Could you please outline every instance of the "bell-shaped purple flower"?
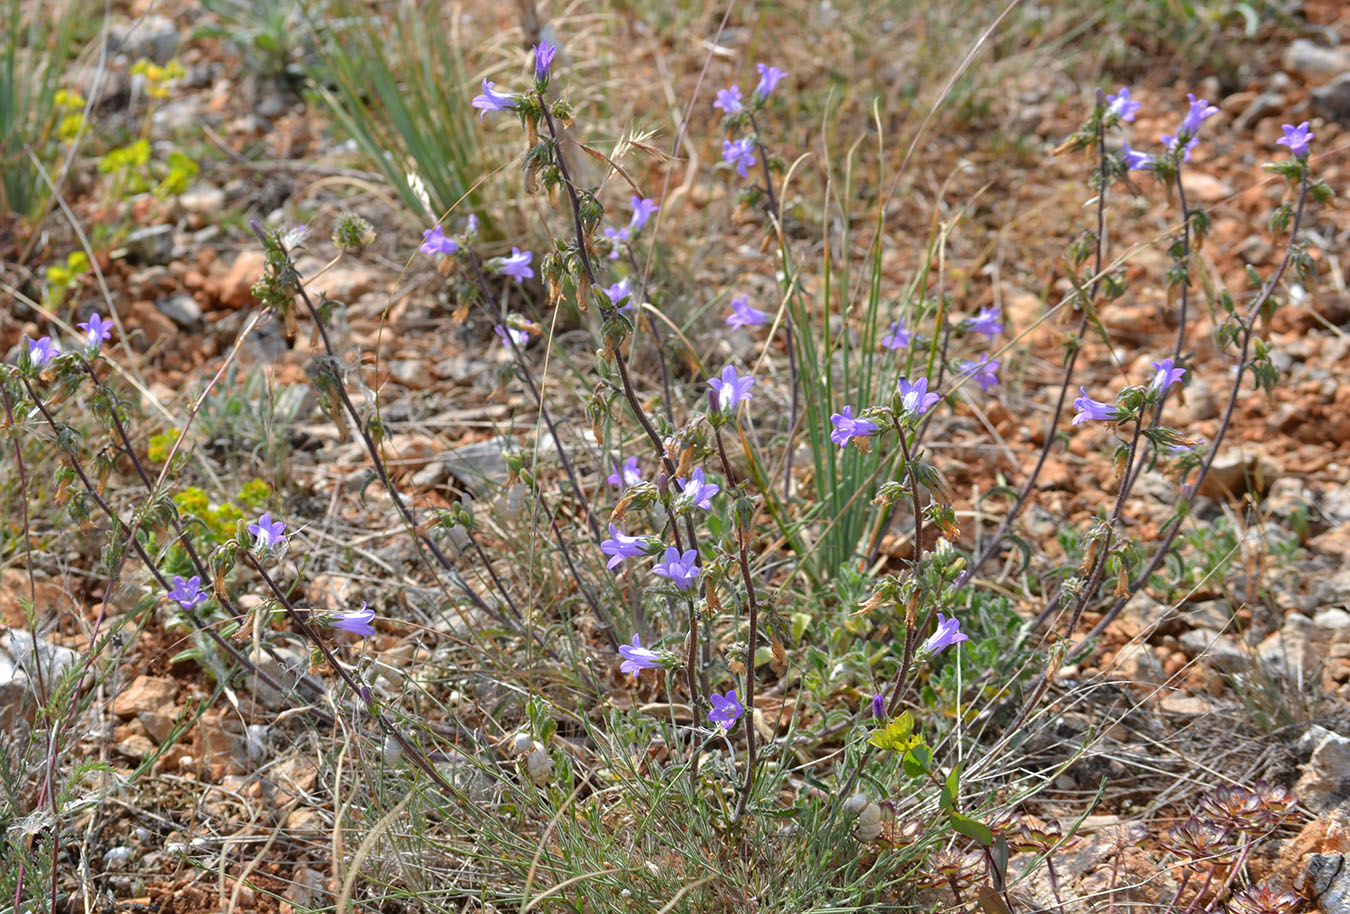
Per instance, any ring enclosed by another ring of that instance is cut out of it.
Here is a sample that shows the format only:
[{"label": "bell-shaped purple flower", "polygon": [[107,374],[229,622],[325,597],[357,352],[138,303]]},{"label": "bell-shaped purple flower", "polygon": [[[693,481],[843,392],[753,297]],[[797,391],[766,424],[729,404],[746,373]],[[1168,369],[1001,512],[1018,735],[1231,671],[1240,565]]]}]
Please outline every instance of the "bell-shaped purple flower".
[{"label": "bell-shaped purple flower", "polygon": [[494,91],[495,82],[484,79],[482,83],[483,93],[473,98],[471,102],[472,107],[481,109],[480,120],[490,111],[514,110],[518,104],[518,100],[515,95],[507,94],[499,94]]},{"label": "bell-shaped purple flower", "polygon": [[787,74],[780,68],[762,63],[756,64],[760,79],[753,94],[760,100],[766,99],[774,90],[778,84]]},{"label": "bell-shaped purple flower", "polygon": [[675,547],[668,547],[664,555],[664,561],[653,566],[653,574],[669,579],[678,591],[686,592],[696,585],[700,576],[700,570],[697,566],[698,552],[693,549],[686,550],[682,555]]},{"label": "bell-shaped purple flower", "polygon": [[1120,410],[1113,405],[1094,400],[1087,395],[1085,389],[1080,386],[1081,396],[1072,402],[1077,412],[1072,422],[1073,426],[1089,421],[1103,420],[1108,421],[1115,421],[1120,414]]},{"label": "bell-shaped purple flower", "polygon": [[1149,389],[1160,393],[1165,391],[1175,383],[1180,382],[1187,372],[1183,368],[1174,368],[1173,358],[1166,358],[1161,363],[1157,362],[1152,363],[1155,370],[1155,375],[1149,385]]},{"label": "bell-shaped purple flower", "polygon": [[376,614],[373,609],[369,609],[367,603],[363,601],[361,609],[352,611],[340,611],[331,614],[327,622],[331,627],[346,631],[364,637],[372,637],[375,633],[372,623]]},{"label": "bell-shaped purple flower", "polygon": [[738,174],[742,177],[748,177],[748,169],[756,165],[757,161],[754,154],[755,150],[754,141],[750,138],[743,138],[736,141],[724,141],[723,150],[723,161],[735,165]]},{"label": "bell-shaped purple flower", "polygon": [[912,384],[902,377],[897,383],[902,409],[914,415],[923,415],[942,398],[935,392],[928,392],[928,378],[921,378]]},{"label": "bell-shaped purple flower", "polygon": [[712,378],[707,382],[717,395],[717,407],[720,412],[725,414],[733,411],[738,404],[753,398],[750,388],[757,382],[752,376],[739,377],[733,366],[727,365],[719,378]]},{"label": "bell-shaped purple flower", "polygon": [[733,115],[745,110],[742,101],[742,93],[739,85],[733,85],[726,88],[718,90],[713,106],[716,109],[721,109],[728,115]]},{"label": "bell-shaped purple flower", "polygon": [[286,538],[284,534],[287,525],[283,522],[273,521],[270,513],[263,513],[254,524],[249,524],[246,530],[255,537],[254,547],[260,551],[279,550],[286,544]]},{"label": "bell-shaped purple flower", "polygon": [[455,240],[445,236],[439,224],[423,232],[424,241],[419,247],[420,253],[451,255],[457,253],[459,246]]},{"label": "bell-shaped purple flower", "polygon": [[966,360],[961,363],[961,371],[973,377],[984,393],[988,393],[991,389],[999,384],[999,379],[997,373],[1000,367],[1000,360],[989,360],[988,355],[983,353],[978,361]]},{"label": "bell-shaped purple flower", "polygon": [[45,336],[37,340],[29,340],[28,347],[29,358],[36,367],[44,367],[59,354],[59,349],[50,336]]},{"label": "bell-shaped purple flower", "polygon": [[707,714],[707,719],[722,726],[726,729],[730,729],[746,711],[738,699],[737,690],[733,689],[724,694],[712,693],[708,697],[713,709]]},{"label": "bell-shaped purple flower", "polygon": [[1153,155],[1131,148],[1128,143],[1122,143],[1122,149],[1124,162],[1128,170],[1151,170],[1155,168],[1155,159]]},{"label": "bell-shaped purple flower", "polygon": [[920,647],[920,651],[930,657],[938,653],[950,645],[968,640],[968,636],[960,632],[960,622],[954,617],[946,619],[940,611],[937,615],[937,629]]},{"label": "bell-shaped purple flower", "polygon": [[630,221],[630,226],[633,231],[639,231],[646,225],[649,220],[660,208],[655,200],[634,195],[631,199],[633,211]]},{"label": "bell-shaped purple flower", "polygon": [[731,304],[732,312],[726,319],[726,324],[734,329],[752,326],[759,326],[769,323],[769,318],[766,313],[749,305],[746,296],[741,296],[732,300]]},{"label": "bell-shaped purple flower", "polygon": [[624,463],[622,469],[614,467],[612,473],[608,476],[606,481],[611,485],[618,487],[632,486],[643,481],[642,473],[638,465],[638,457],[630,457]]},{"label": "bell-shaped purple flower", "polygon": [[204,602],[210,598],[208,594],[201,591],[201,578],[195,575],[185,580],[182,576],[174,576],[173,580],[174,588],[168,592],[168,596],[179,603],[184,610],[190,610],[200,603]]},{"label": "bell-shaped purple flower", "polygon": [[999,320],[1001,310],[997,307],[982,308],[974,318],[969,319],[966,325],[967,332],[983,334],[991,341],[1003,331],[1003,327]]},{"label": "bell-shaped purple flower", "polygon": [[889,332],[881,338],[881,342],[887,349],[896,350],[907,348],[911,341],[911,334],[906,330],[903,318],[891,323]]},{"label": "bell-shaped purple flower", "polygon": [[688,479],[678,477],[676,481],[681,490],[681,497],[693,505],[703,510],[711,510],[711,498],[720,492],[720,485],[706,481],[704,470],[700,468],[695,468]]},{"label": "bell-shaped purple flower", "polygon": [[557,47],[546,42],[541,42],[533,48],[535,55],[535,77],[537,81],[545,81],[549,77],[551,64],[557,51]]},{"label": "bell-shaped purple flower", "polygon": [[829,417],[834,427],[830,434],[830,440],[840,445],[842,451],[851,439],[858,438],[866,438],[872,436],[878,430],[879,426],[876,422],[868,419],[853,417],[851,405],[845,405],[840,412],[834,413]]},{"label": "bell-shaped purple flower", "polygon": [[518,282],[534,276],[534,272],[530,266],[532,259],[532,252],[524,252],[513,246],[511,256],[496,258],[494,262],[498,272],[515,278]]},{"label": "bell-shaped purple flower", "polygon": [[1314,138],[1314,134],[1309,130],[1309,121],[1304,121],[1296,127],[1288,124],[1282,125],[1283,137],[1275,141],[1279,145],[1285,145],[1289,148],[1292,155],[1297,158],[1306,158],[1309,152],[1309,142]]},{"label": "bell-shaped purple flower", "polygon": [[611,570],[621,564],[625,558],[645,556],[647,552],[648,537],[642,536],[630,536],[621,532],[612,522],[609,526],[610,538],[602,541],[601,546],[602,552],[611,556],[606,567]]},{"label": "bell-shaped purple flower", "polygon": [[1140,102],[1131,99],[1130,88],[1121,86],[1117,94],[1106,96],[1108,114],[1115,115],[1123,122],[1132,122],[1141,106]]},{"label": "bell-shaped purple flower", "polygon": [[109,320],[103,320],[96,310],[91,316],[88,321],[77,324],[77,327],[85,332],[86,347],[91,353],[96,351],[101,347],[101,343],[110,339],[113,322]]},{"label": "bell-shaped purple flower", "polygon": [[624,660],[620,667],[621,672],[631,674],[637,678],[641,670],[661,668],[661,654],[645,647],[641,644],[639,634],[634,634],[631,645],[621,645],[618,649]]},{"label": "bell-shaped purple flower", "polygon": [[1189,109],[1181,127],[1186,136],[1195,137],[1205,119],[1217,113],[1219,109],[1215,106],[1208,103],[1207,99],[1198,99],[1192,94],[1188,93]]}]

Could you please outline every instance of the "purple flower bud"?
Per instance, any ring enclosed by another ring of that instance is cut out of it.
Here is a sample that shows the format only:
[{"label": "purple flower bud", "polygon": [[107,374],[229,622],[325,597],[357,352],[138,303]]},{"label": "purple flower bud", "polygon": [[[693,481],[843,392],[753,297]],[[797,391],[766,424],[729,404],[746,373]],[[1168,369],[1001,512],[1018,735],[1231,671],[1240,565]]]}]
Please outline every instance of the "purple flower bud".
[{"label": "purple flower bud", "polygon": [[1080,386],[1081,396],[1072,401],[1077,413],[1072,421],[1073,426],[1089,421],[1101,420],[1108,421],[1115,421],[1120,414],[1120,410],[1114,406],[1088,397],[1084,388]]},{"label": "purple flower bud", "polygon": [[1314,134],[1309,130],[1309,121],[1304,121],[1296,127],[1288,124],[1281,125],[1284,136],[1275,142],[1279,145],[1284,145],[1288,146],[1292,155],[1297,158],[1306,158],[1309,152],[1308,142],[1314,138]]},{"label": "purple flower bud", "polygon": [[743,138],[734,142],[724,140],[723,161],[735,165],[738,174],[742,177],[748,177],[748,169],[757,163],[754,153],[755,147],[752,138]]},{"label": "purple flower bud", "polygon": [[736,690],[732,689],[725,694],[711,693],[708,698],[713,709],[707,714],[707,719],[722,726],[726,729],[730,729],[745,712],[745,709],[738,699]]},{"label": "purple flower bud", "polygon": [[471,102],[472,107],[481,109],[480,120],[484,118],[488,111],[514,110],[518,104],[518,98],[514,95],[504,95],[494,92],[495,82],[484,79],[482,83],[483,93],[473,98]]},{"label": "purple flower bud", "polygon": [[786,76],[786,72],[777,67],[767,65],[763,63],[757,63],[757,70],[760,74],[760,78],[755,90],[754,95],[761,100],[766,99],[774,90],[780,81]]},{"label": "purple flower bud", "polygon": [[545,81],[549,77],[551,64],[558,48],[545,42],[541,42],[533,48],[535,55],[535,77],[537,81]]},{"label": "purple flower bud", "polygon": [[1130,170],[1152,170],[1155,166],[1155,158],[1150,154],[1132,149],[1128,143],[1123,143],[1122,147],[1125,166]]},{"label": "purple flower bud", "polygon": [[733,85],[717,92],[713,107],[722,110],[729,116],[743,111],[742,94],[738,85]]},{"label": "purple flower bud", "polygon": [[886,715],[886,706],[884,696],[879,692],[874,694],[871,700],[871,709],[874,717],[878,719],[884,719]]},{"label": "purple flower bud", "polygon": [[618,650],[624,660],[620,667],[621,672],[630,674],[637,677],[642,669],[658,669],[661,665],[661,653],[646,648],[641,644],[639,635],[634,633],[631,645],[621,645]]},{"label": "purple flower bud", "polygon": [[745,296],[741,296],[732,300],[731,304],[732,312],[726,319],[726,324],[734,329],[752,326],[759,326],[769,323],[769,318],[766,313],[749,305]]},{"label": "purple flower bud", "polygon": [[879,428],[877,423],[869,419],[853,417],[851,405],[845,405],[841,412],[832,414],[830,419],[834,427],[830,435],[830,440],[840,445],[842,451],[851,439],[858,438],[866,438],[872,436]]}]

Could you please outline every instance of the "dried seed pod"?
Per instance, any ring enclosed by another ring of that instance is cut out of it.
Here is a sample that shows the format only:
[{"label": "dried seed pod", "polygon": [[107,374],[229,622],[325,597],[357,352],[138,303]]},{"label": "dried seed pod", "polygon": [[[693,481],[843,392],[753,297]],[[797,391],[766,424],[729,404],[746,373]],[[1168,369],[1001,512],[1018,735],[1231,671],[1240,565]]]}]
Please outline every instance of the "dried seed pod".
[{"label": "dried seed pod", "polygon": [[543,746],[536,743],[534,748],[526,758],[525,767],[527,775],[537,787],[541,787],[548,783],[551,772],[552,760]]}]

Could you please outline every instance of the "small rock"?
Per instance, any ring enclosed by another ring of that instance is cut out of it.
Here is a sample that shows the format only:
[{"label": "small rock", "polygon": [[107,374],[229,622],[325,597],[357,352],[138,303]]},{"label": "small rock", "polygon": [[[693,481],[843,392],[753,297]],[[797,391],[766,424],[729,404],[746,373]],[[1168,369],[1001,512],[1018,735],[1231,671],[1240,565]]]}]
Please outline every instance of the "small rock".
[{"label": "small rock", "polygon": [[35,640],[31,632],[20,629],[12,629],[0,636],[0,646],[12,660],[14,666],[25,674],[31,681],[38,679],[45,684],[44,691],[49,690],[54,680],[79,661],[79,656],[75,651],[40,639]]},{"label": "small rock", "polygon": [[113,699],[113,713],[118,716],[129,717],[143,712],[156,711],[164,706],[172,703],[177,693],[178,686],[175,680],[169,678],[139,675]]},{"label": "small rock", "polygon": [[258,116],[272,121],[286,113],[288,106],[285,100],[279,95],[273,94],[265,97],[257,103],[254,110]]},{"label": "small rock", "polygon": [[132,303],[127,316],[127,323],[134,327],[136,331],[133,335],[133,344],[138,351],[146,351],[155,341],[171,338],[178,334],[177,326],[168,317],[163,314],[149,301],[139,300]]},{"label": "small rock", "polygon": [[1336,523],[1350,523],[1350,482],[1328,491],[1321,499],[1321,510]]},{"label": "small rock", "polygon": [[1132,643],[1124,646],[1117,652],[1112,667],[1112,671],[1115,678],[1137,683],[1159,683],[1167,679],[1163,667],[1152,649],[1146,644]]},{"label": "small rock", "polygon": [[1325,656],[1327,647],[1311,619],[1298,613],[1288,613],[1281,629],[1263,640],[1257,649],[1257,657],[1264,667],[1272,673],[1294,682],[1302,682],[1305,675],[1317,668]]},{"label": "small rock", "polygon": [[224,191],[210,184],[199,184],[188,188],[185,192],[177,197],[178,205],[186,212],[206,216],[217,216],[224,210],[226,198]]},{"label": "small rock", "polygon": [[140,734],[134,734],[116,744],[115,748],[117,752],[127,757],[137,759],[143,759],[153,754],[157,748],[153,741],[147,736]]},{"label": "small rock", "polygon": [[504,484],[508,477],[509,472],[504,455],[516,449],[511,439],[500,438],[489,441],[474,443],[455,448],[440,456],[448,472],[463,484],[466,489],[475,495],[483,495],[487,490]]},{"label": "small rock", "polygon": [[1280,466],[1268,457],[1232,450],[1219,454],[1215,459],[1200,490],[1200,494],[1217,499],[1223,497],[1236,499],[1250,491],[1259,495],[1264,494],[1281,475]]},{"label": "small rock", "polygon": [[167,298],[158,299],[155,303],[155,307],[182,329],[189,330],[200,328],[203,318],[201,307],[191,295],[180,293]]},{"label": "small rock", "polygon": [[1314,113],[1329,120],[1344,124],[1350,124],[1350,73],[1345,73],[1325,85],[1315,88],[1311,92],[1311,100]]},{"label": "small rock", "polygon": [[137,229],[127,236],[123,244],[128,261],[135,264],[152,265],[162,265],[168,263],[172,257],[174,249],[173,225],[164,224]]},{"label": "small rock", "polygon": [[1286,49],[1283,56],[1283,65],[1307,81],[1317,83],[1323,82],[1330,78],[1350,71],[1350,52],[1341,48],[1327,48],[1305,39],[1295,39]]},{"label": "small rock", "polygon": [[173,20],[163,15],[143,15],[128,23],[113,25],[108,30],[108,49],[115,54],[123,54],[132,64],[143,57],[154,63],[162,65],[172,59],[179,47],[182,38]]},{"label": "small rock", "polygon": [[1262,92],[1255,97],[1235,120],[1233,125],[1235,130],[1243,132],[1248,132],[1261,120],[1266,117],[1280,114],[1286,108],[1286,100],[1283,94],[1278,92]]},{"label": "small rock", "polygon": [[1251,667],[1251,658],[1234,639],[1211,629],[1197,628],[1182,633],[1178,640],[1182,647],[1191,657],[1200,659],[1215,669],[1225,672],[1234,673],[1243,671]]},{"label": "small rock", "polygon": [[1306,897],[1316,898],[1319,909],[1326,914],[1350,914],[1350,865],[1345,854],[1330,854],[1316,853],[1307,856],[1304,872],[1296,888]]},{"label": "small rock", "polygon": [[263,252],[249,249],[243,252],[236,258],[220,285],[220,300],[222,304],[235,309],[249,307],[253,303],[252,286],[261,277],[266,261]]},{"label": "small rock", "polygon": [[137,713],[137,718],[144,728],[151,739],[160,744],[164,743],[172,732],[176,720],[175,715],[168,710],[142,711]]},{"label": "small rock", "polygon": [[1313,618],[1313,624],[1327,640],[1333,643],[1343,643],[1350,639],[1350,612],[1339,608],[1327,608],[1317,613]]},{"label": "small rock", "polygon": [[108,872],[115,872],[124,869],[133,855],[132,847],[120,845],[109,849],[103,856],[103,869]]},{"label": "small rock", "polygon": [[1200,696],[1169,692],[1160,699],[1159,707],[1165,712],[1183,716],[1194,717],[1213,713],[1217,707],[1212,701]]},{"label": "small rock", "polygon": [[296,909],[305,910],[325,906],[330,895],[324,890],[324,878],[321,873],[311,868],[302,866],[295,871],[290,885],[282,897]]},{"label": "small rock", "polygon": [[1187,170],[1182,173],[1182,182],[1188,197],[1204,203],[1214,203],[1232,196],[1234,191],[1231,186],[1205,173],[1193,170]]},{"label": "small rock", "polygon": [[1314,724],[1300,742],[1301,746],[1313,745],[1308,762],[1302,766],[1303,773],[1295,788],[1295,792],[1305,806],[1318,811],[1327,811],[1350,799],[1350,738]]},{"label": "small rock", "polygon": [[398,359],[390,363],[390,372],[392,377],[402,385],[413,390],[423,390],[431,387],[432,382],[427,364],[424,360],[416,359]]},{"label": "small rock", "polygon": [[1200,377],[1182,388],[1181,401],[1178,411],[1178,417],[1174,424],[1184,426],[1213,419],[1218,416],[1218,401],[1209,383]]}]

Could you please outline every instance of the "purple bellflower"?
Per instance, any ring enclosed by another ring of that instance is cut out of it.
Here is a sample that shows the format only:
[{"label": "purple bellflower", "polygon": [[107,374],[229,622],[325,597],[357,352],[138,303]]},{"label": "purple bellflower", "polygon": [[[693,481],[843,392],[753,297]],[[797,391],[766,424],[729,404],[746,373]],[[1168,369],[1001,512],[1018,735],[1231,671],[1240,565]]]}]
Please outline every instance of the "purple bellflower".
[{"label": "purple bellflower", "polygon": [[1166,358],[1161,363],[1157,362],[1152,363],[1156,373],[1149,386],[1150,391],[1164,392],[1175,383],[1180,382],[1187,372],[1183,368],[1174,368],[1173,358]]},{"label": "purple bellflower", "polygon": [[618,650],[624,660],[620,667],[621,672],[631,674],[637,678],[641,670],[660,668],[661,654],[645,647],[641,644],[639,634],[634,634],[631,645],[621,645]]},{"label": "purple bellflower", "polygon": [[1206,99],[1198,99],[1192,94],[1188,93],[1189,109],[1182,126],[1182,130],[1189,138],[1197,135],[1202,124],[1207,118],[1217,113],[1219,109],[1215,105],[1210,105]]},{"label": "purple bellflower", "polygon": [[643,556],[647,554],[647,548],[648,538],[644,536],[630,536],[621,532],[612,522],[609,526],[610,537],[601,543],[602,552],[611,556],[606,568],[612,570],[620,564],[626,558]]},{"label": "purple bellflower", "polygon": [[50,336],[45,336],[35,341],[30,339],[28,352],[30,360],[38,367],[44,367],[59,353],[59,349]]},{"label": "purple bellflower", "polygon": [[631,282],[630,278],[626,277],[613,285],[602,290],[610,300],[610,303],[616,307],[623,301],[631,297]]},{"label": "purple bellflower", "polygon": [[1077,412],[1072,422],[1073,426],[1084,422],[1098,420],[1115,421],[1120,414],[1120,410],[1114,406],[1088,397],[1084,388],[1080,386],[1081,396],[1072,402]]},{"label": "purple bellflower", "polygon": [[532,259],[532,252],[523,252],[513,246],[511,256],[498,258],[496,260],[497,267],[499,272],[514,277],[518,282],[536,275],[530,266]]},{"label": "purple bellflower", "polygon": [[761,100],[766,99],[774,90],[778,84],[788,73],[779,68],[761,63],[757,63],[757,71],[761,76],[754,92],[755,97]]},{"label": "purple bellflower", "polygon": [[682,555],[675,547],[668,547],[664,555],[664,561],[653,566],[653,574],[669,579],[678,591],[687,592],[699,581],[700,570],[697,566],[698,552],[693,549],[686,550]]},{"label": "purple bellflower", "polygon": [[264,513],[259,518],[256,523],[248,525],[247,531],[255,536],[254,547],[260,551],[279,550],[286,544],[286,538],[284,532],[287,524],[279,521],[273,521],[270,513]]},{"label": "purple bellflower", "polygon": [[726,115],[734,115],[744,110],[741,89],[737,84],[726,88],[718,90],[712,107],[723,110]]},{"label": "purple bellflower", "polygon": [[518,98],[514,95],[508,94],[504,95],[494,92],[495,82],[484,79],[482,83],[483,93],[473,98],[471,102],[472,107],[482,109],[480,115],[480,122],[488,111],[514,110],[518,104]]},{"label": "purple bellflower", "polygon": [[430,229],[424,231],[423,236],[424,240],[419,249],[420,253],[452,255],[458,252],[459,246],[455,239],[445,237],[439,223]]},{"label": "purple bellflower", "polygon": [[1128,143],[1123,143],[1122,148],[1124,162],[1128,170],[1152,170],[1155,166],[1155,160],[1153,155],[1131,148]]},{"label": "purple bellflower", "polygon": [[1296,127],[1288,124],[1281,125],[1284,136],[1275,142],[1279,145],[1284,145],[1288,146],[1292,155],[1297,158],[1306,158],[1309,152],[1309,141],[1313,139],[1315,135],[1309,130],[1309,121],[1304,121]]},{"label": "purple bellflower", "polygon": [[869,419],[853,417],[851,405],[845,405],[841,412],[834,413],[829,417],[834,427],[830,434],[830,440],[840,445],[842,451],[853,438],[866,438],[872,436],[879,428],[877,423]]},{"label": "purple bellflower", "polygon": [[928,378],[921,378],[911,384],[904,378],[899,378],[897,385],[901,400],[902,409],[917,416],[925,414],[930,408],[940,400],[940,394],[928,392]]},{"label": "purple bellflower", "polygon": [[711,378],[708,382],[710,386],[717,394],[717,409],[723,413],[730,413],[741,403],[753,398],[750,388],[757,382],[752,376],[739,377],[733,366],[727,365],[719,378]]},{"label": "purple bellflower", "polygon": [[680,487],[682,497],[686,499],[693,505],[703,510],[711,510],[711,498],[720,492],[720,485],[706,481],[704,470],[696,467],[687,481],[684,477],[677,478],[676,482]]},{"label": "purple bellflower", "polygon": [[606,481],[611,485],[622,487],[635,485],[643,481],[643,477],[638,465],[638,457],[630,457],[625,462],[622,468],[614,467],[614,471],[608,476]]},{"label": "purple bellflower", "polygon": [[634,195],[630,200],[634,210],[630,222],[630,226],[633,231],[640,231],[647,223],[652,215],[661,208],[655,200]]},{"label": "purple bellflower", "polygon": [[945,618],[942,613],[937,613],[937,627],[933,634],[920,645],[920,651],[931,657],[953,644],[969,640],[969,636],[960,632],[960,623],[955,617]]},{"label": "purple bellflower", "polygon": [[204,602],[210,598],[208,594],[201,591],[201,578],[195,575],[185,580],[182,576],[173,576],[174,588],[168,592],[168,596],[179,603],[184,610],[190,610],[200,603]]},{"label": "purple bellflower", "polygon": [[982,308],[974,318],[969,319],[966,328],[968,332],[984,334],[991,341],[1003,331],[1003,326],[999,323],[1000,307]]},{"label": "purple bellflower", "polygon": [[884,719],[886,715],[886,705],[883,693],[878,692],[873,695],[871,702],[871,709],[874,717],[878,719]]},{"label": "purple bellflower", "polygon": [[630,238],[630,233],[629,228],[623,228],[605,227],[604,234],[611,244],[611,248],[607,259],[616,260],[621,256],[621,247],[620,242],[627,242]]},{"label": "purple bellflower", "polygon": [[[1169,153],[1176,153],[1180,139],[1180,135],[1176,136],[1168,134],[1162,134],[1160,140]],[[1199,137],[1191,137],[1181,150],[1182,162],[1190,162],[1192,152],[1199,142]]]},{"label": "purple bellflower", "polygon": [[746,297],[742,296],[732,300],[731,304],[732,312],[726,319],[726,324],[734,329],[767,324],[770,319],[766,313],[749,305]]},{"label": "purple bellflower", "polygon": [[713,709],[707,715],[707,719],[729,730],[745,712],[745,709],[738,699],[736,689],[731,689],[724,695],[712,692],[709,696],[709,701]]},{"label": "purple bellflower", "polygon": [[499,325],[494,326],[494,331],[501,340],[503,345],[509,347],[513,341],[517,347],[524,347],[529,341],[530,337],[527,331],[515,328],[508,325]]},{"label": "purple bellflower", "polygon": [[1140,102],[1131,99],[1130,88],[1121,86],[1117,94],[1106,96],[1108,114],[1117,115],[1123,122],[1132,122],[1141,106]]},{"label": "purple bellflower", "polygon": [[375,632],[372,623],[376,614],[364,600],[360,609],[351,611],[341,611],[331,614],[328,623],[331,627],[343,630],[364,637],[374,636]]},{"label": "purple bellflower", "polygon": [[558,47],[545,42],[541,42],[533,48],[535,55],[535,76],[537,81],[547,80],[550,74],[550,68]]},{"label": "purple bellflower", "polygon": [[86,345],[90,352],[96,352],[101,346],[101,342],[110,339],[113,325],[112,320],[103,320],[97,310],[91,316],[87,322],[80,323],[76,326],[85,332]]},{"label": "purple bellflower", "polygon": [[911,334],[905,329],[903,318],[890,324],[890,332],[883,336],[881,341],[884,346],[891,350],[896,350],[907,348],[911,341]]},{"label": "purple bellflower", "polygon": [[997,373],[1000,367],[1000,360],[989,360],[988,355],[982,353],[978,361],[966,360],[961,363],[960,367],[962,372],[971,375],[981,388],[982,392],[987,393],[1000,382]]},{"label": "purple bellflower", "polygon": [[730,141],[724,141],[723,150],[723,161],[735,165],[738,174],[742,177],[748,177],[748,169],[757,163],[754,153],[755,149],[754,141],[750,138],[743,138],[734,142]]}]

